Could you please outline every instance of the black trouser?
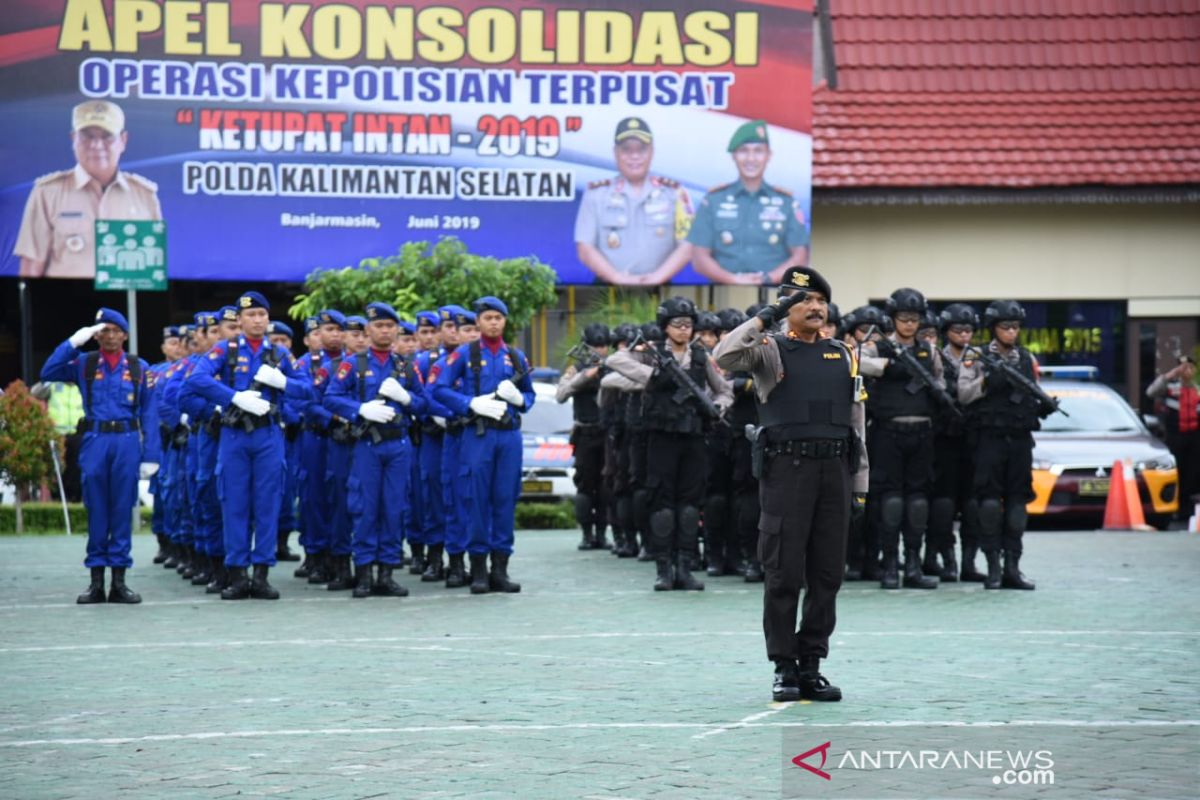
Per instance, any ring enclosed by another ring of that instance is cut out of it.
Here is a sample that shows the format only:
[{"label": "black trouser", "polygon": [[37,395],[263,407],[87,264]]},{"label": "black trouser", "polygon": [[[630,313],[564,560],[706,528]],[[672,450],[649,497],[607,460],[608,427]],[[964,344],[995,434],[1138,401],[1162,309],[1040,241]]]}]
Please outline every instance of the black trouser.
[{"label": "black trouser", "polygon": [[[760,484],[761,509],[758,554],[765,572],[763,621],[768,659],[828,656],[828,641],[836,622],[836,597],[842,582],[850,509],[851,483],[847,456],[817,459],[781,454],[767,459]],[[795,628],[801,590],[805,589],[799,631]]]},{"label": "black trouser", "polygon": [[1176,459],[1179,478],[1180,500],[1179,516],[1186,519],[1193,513],[1194,495],[1200,494],[1200,430],[1183,433],[1178,431],[1168,432],[1166,442],[1169,449]]},{"label": "black trouser", "polygon": [[968,445],[975,455],[974,493],[979,509],[980,545],[985,552],[1010,551],[1020,556],[1022,550],[1022,539],[1027,520],[1026,505],[1035,496],[1032,490],[1032,454],[1034,443],[1031,431],[1015,429],[983,428],[969,433]]},{"label": "black trouser", "polygon": [[654,554],[661,558],[676,552],[691,554],[697,553],[699,514],[705,488],[706,464],[705,441],[703,435],[650,431],[646,438],[646,485],[650,492],[649,502],[650,524]]},{"label": "black trouser", "polygon": [[879,529],[881,547],[885,553],[894,553],[899,543],[900,532],[903,527],[905,549],[919,549],[927,529],[929,508],[929,490],[933,480],[933,432],[931,423],[896,423],[879,419],[873,426],[868,442],[870,449],[870,508]]},{"label": "black trouser", "polygon": [[741,557],[758,560],[757,551],[758,530],[760,513],[759,490],[759,483],[752,473],[752,449],[750,441],[735,432],[731,448],[733,506],[734,526],[736,534],[730,545],[737,548]]},{"label": "black trouser", "polygon": [[609,502],[608,517],[614,530],[623,532],[632,530],[632,503],[631,496],[632,488],[629,471],[627,436],[623,425],[618,424],[605,428],[604,464],[602,473],[606,496]]},{"label": "black trouser", "polygon": [[733,512],[732,487],[733,468],[731,448],[732,442],[728,428],[719,428],[709,433],[706,442],[707,474],[703,499],[703,532],[705,557],[709,565],[725,563],[727,550],[736,548]]},{"label": "black trouser", "polygon": [[968,446],[965,435],[938,435],[934,438],[934,453],[935,475],[932,494],[929,528],[927,540],[932,547],[940,550],[954,545],[953,523],[956,515],[961,515],[960,536],[964,548],[978,548],[976,509],[972,508],[973,488],[974,454]]},{"label": "black trouser", "polygon": [[604,429],[598,426],[577,427],[572,431],[570,442],[574,449],[574,484],[577,491],[576,518],[581,527],[589,530],[593,525],[602,531],[607,521],[607,494],[603,478],[606,438]]},{"label": "black trouser", "polygon": [[647,442],[648,432],[639,428],[632,428],[628,434],[628,459],[632,501],[632,517],[634,529],[641,534],[643,543],[649,540],[649,519],[652,491],[647,482]]}]

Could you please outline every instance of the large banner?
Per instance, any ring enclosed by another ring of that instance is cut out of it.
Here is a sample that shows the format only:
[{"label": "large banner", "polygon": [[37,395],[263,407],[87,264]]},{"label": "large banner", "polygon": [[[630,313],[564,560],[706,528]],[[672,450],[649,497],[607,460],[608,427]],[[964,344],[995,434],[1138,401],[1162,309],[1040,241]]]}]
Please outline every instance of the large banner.
[{"label": "large banner", "polygon": [[405,242],[455,235],[481,255],[540,257],[568,284],[750,283],[773,282],[786,264],[807,263],[811,190],[811,0],[623,2],[619,0],[424,3],[155,0],[7,0],[0,22],[0,107],[8,123],[0,166],[0,276],[93,278],[97,220],[164,220],[167,231],[169,279],[300,280],[315,267],[336,268],[395,252]]}]

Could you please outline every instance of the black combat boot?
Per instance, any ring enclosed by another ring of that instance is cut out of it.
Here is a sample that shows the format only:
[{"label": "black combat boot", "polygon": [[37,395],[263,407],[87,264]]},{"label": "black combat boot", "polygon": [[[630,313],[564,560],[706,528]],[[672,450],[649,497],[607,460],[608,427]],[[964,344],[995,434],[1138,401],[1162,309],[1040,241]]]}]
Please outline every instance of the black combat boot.
[{"label": "black combat boot", "polygon": [[1007,589],[1034,590],[1036,584],[1027,580],[1019,569],[1020,554],[1008,549],[1004,555],[1004,564],[1001,583],[1002,587]]},{"label": "black combat boot", "polygon": [[937,549],[926,543],[924,557],[921,567],[922,571],[925,575],[934,576],[940,575],[942,571],[942,566],[939,562]]},{"label": "black combat boot", "polygon": [[764,581],[764,574],[761,562],[756,559],[751,559],[747,561],[743,574],[744,578],[744,582],[751,583],[758,583]]},{"label": "black combat boot", "polygon": [[703,591],[705,587],[704,583],[693,576],[690,569],[691,556],[681,551],[677,553],[676,558],[673,588],[678,590]]},{"label": "black combat boot", "polygon": [[467,585],[467,580],[463,553],[449,554],[449,567],[445,581],[445,587],[450,589],[461,588]]},{"label": "black combat boot", "polygon": [[470,563],[470,594],[483,594],[490,592],[490,584],[488,570],[487,555],[470,553],[469,557]]},{"label": "black combat boot", "polygon": [[327,584],[333,579],[335,570],[335,556],[328,552],[313,554],[311,568],[307,581],[310,584]]},{"label": "black combat boot", "polygon": [[315,556],[306,550],[304,558],[293,574],[296,578],[306,579],[310,577]]},{"label": "black combat boot", "polygon": [[372,572],[373,564],[367,563],[368,564],[355,565],[355,581],[352,593],[352,597],[357,598],[365,598],[371,596],[373,583]]},{"label": "black combat boot", "polygon": [[141,596],[130,589],[125,582],[126,567],[113,567],[111,585],[108,597],[108,603],[131,604],[138,604],[142,602]]},{"label": "black combat boot", "polygon": [[520,584],[510,580],[507,571],[510,555],[499,551],[492,551],[491,556],[491,570],[489,576],[489,588],[493,591],[507,593],[519,593],[521,589]]},{"label": "black combat boot", "polygon": [[963,582],[986,582],[987,576],[977,570],[975,566],[975,560],[978,548],[964,544],[962,547],[962,561],[959,578]]},{"label": "black combat boot", "polygon": [[421,574],[420,580],[423,582],[440,582],[446,579],[446,573],[443,558],[444,544],[435,544],[428,547],[428,555],[425,568]]},{"label": "black combat boot", "polygon": [[213,558],[206,554],[198,554],[195,563],[192,577],[190,583],[194,586],[205,586],[212,580],[212,568]]},{"label": "black combat boot", "polygon": [[289,541],[290,531],[279,531],[277,539],[277,561],[300,561],[300,556],[292,551],[289,546]]},{"label": "black combat boot", "polygon": [[176,569],[179,564],[179,556],[180,546],[168,539],[166,545],[166,557],[161,564],[164,569]]},{"label": "black combat boot", "polygon": [[636,540],[636,534],[630,531],[623,532],[623,543],[619,549],[615,551],[618,558],[635,558],[638,554],[638,550]]},{"label": "black combat boot", "polygon": [[249,598],[251,585],[246,568],[242,567],[227,567],[228,582],[226,587],[221,591],[220,596],[222,600],[241,600]]},{"label": "black combat boot", "polygon": [[920,551],[916,548],[910,548],[905,551],[903,586],[907,588],[930,589],[936,589],[939,581],[936,577],[928,576],[923,573],[920,561]]},{"label": "black combat boot", "polygon": [[984,589],[1001,589],[1003,577],[1002,575],[1001,556],[999,551],[985,551],[988,571],[984,581]]},{"label": "black combat boot", "polygon": [[405,597],[409,595],[409,590],[395,581],[393,577],[394,565],[381,564],[377,565],[377,578],[371,586],[372,594],[391,597]]},{"label": "black combat boot", "polygon": [[155,564],[163,564],[168,557],[168,553],[169,541],[164,533],[155,533],[159,549],[151,562]]},{"label": "black combat boot", "polygon": [[92,567],[90,570],[90,583],[88,589],[77,597],[77,604],[89,604],[102,603],[106,602],[106,598],[104,588],[104,579],[105,567]]},{"label": "black combat boot", "polygon": [[224,564],[224,560],[223,556],[213,556],[212,579],[205,589],[206,594],[220,594],[229,584],[229,575],[227,569]]},{"label": "black combat boot", "polygon": [[332,572],[325,588],[329,591],[348,591],[356,587],[356,581],[351,566],[351,558],[348,554],[344,556],[330,556],[329,558],[332,563]]},{"label": "black combat boot", "polygon": [[898,557],[895,549],[891,549],[884,554],[881,574],[880,579],[881,588],[886,589],[896,589],[900,588]]},{"label": "black combat boot", "polygon": [[591,523],[581,525],[582,535],[581,541],[577,546],[577,550],[584,551],[593,549],[593,536]]},{"label": "black combat boot", "polygon": [[255,599],[276,600],[280,598],[280,593],[269,584],[268,580],[269,566],[265,564],[255,564],[253,567],[253,576],[250,586],[250,596]]},{"label": "black combat boot", "polygon": [[603,550],[609,550],[610,546],[606,538],[606,527],[602,524],[597,524],[593,541],[592,549]]},{"label": "black combat boot", "polygon": [[956,582],[959,580],[958,567],[955,557],[954,544],[949,544],[941,550],[942,562],[942,571],[940,575],[941,582]]},{"label": "black combat boot", "polygon": [[[862,580],[867,581],[882,581],[886,575],[883,563],[881,564],[878,552],[864,554],[862,565]],[[897,588],[899,587],[885,587],[883,588]]]},{"label": "black combat boot", "polygon": [[772,699],[776,702],[793,702],[801,699],[800,677],[796,661],[792,659],[776,659],[772,692]]},{"label": "black combat boot", "polygon": [[840,688],[832,685],[819,671],[819,658],[814,656],[802,656],[799,662],[799,684],[801,698],[814,701],[839,701],[843,698]]},{"label": "black combat boot", "polygon": [[657,575],[653,587],[654,591],[667,591],[674,589],[674,578],[671,559],[665,555],[657,559]]},{"label": "black combat boot", "polygon": [[[427,571],[428,565],[426,558],[426,546],[422,543],[410,542],[410,547],[412,558],[409,570],[409,574],[421,576]],[[432,560],[434,548],[439,548],[439,560],[440,558],[440,545],[430,545],[429,551],[430,561]]]},{"label": "black combat boot", "polygon": [[194,562],[196,558],[196,552],[193,546],[189,545],[183,548],[176,571],[184,580],[190,580],[194,573]]}]

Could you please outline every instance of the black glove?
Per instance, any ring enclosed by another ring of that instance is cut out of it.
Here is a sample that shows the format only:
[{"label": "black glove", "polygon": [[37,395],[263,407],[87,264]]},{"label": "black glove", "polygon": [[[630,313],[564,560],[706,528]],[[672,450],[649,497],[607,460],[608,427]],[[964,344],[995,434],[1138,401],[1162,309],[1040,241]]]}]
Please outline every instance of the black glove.
[{"label": "black glove", "polygon": [[879,340],[875,341],[876,350],[879,356],[885,358],[894,358],[896,354],[895,346],[891,340],[882,336]]},{"label": "black glove", "polygon": [[764,328],[770,328],[786,317],[791,307],[806,299],[807,293],[803,291],[798,291],[788,296],[779,298],[774,303],[757,312],[756,317],[763,321]]}]

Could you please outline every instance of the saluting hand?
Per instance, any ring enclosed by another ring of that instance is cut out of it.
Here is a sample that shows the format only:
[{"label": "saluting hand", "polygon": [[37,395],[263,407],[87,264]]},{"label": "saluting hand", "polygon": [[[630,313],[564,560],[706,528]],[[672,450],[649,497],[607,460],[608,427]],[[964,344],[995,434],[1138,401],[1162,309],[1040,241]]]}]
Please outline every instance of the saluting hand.
[{"label": "saluting hand", "polygon": [[105,322],[81,328],[69,337],[69,341],[74,348],[78,349],[82,347],[104,328]]},{"label": "saluting hand", "polygon": [[762,321],[764,329],[772,327],[787,316],[791,307],[805,300],[808,292],[798,291],[790,295],[776,299],[775,303],[769,305],[759,311],[756,317]]}]

